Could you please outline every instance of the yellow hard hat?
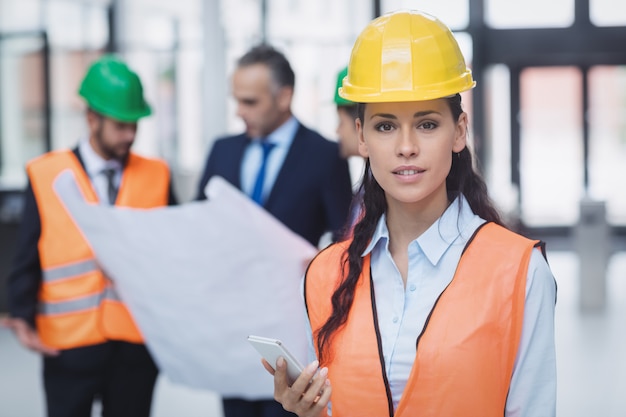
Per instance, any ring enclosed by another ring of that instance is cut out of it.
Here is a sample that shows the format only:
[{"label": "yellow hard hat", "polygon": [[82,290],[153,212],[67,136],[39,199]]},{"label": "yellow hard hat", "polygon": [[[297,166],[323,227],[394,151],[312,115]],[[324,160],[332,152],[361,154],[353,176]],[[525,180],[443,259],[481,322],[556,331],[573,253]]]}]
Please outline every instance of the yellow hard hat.
[{"label": "yellow hard hat", "polygon": [[350,57],[348,74],[339,90],[339,95],[346,100],[363,103],[413,101],[428,100],[445,97],[471,89],[475,86],[471,71],[466,64],[457,42],[449,28],[435,17],[419,11],[398,11],[383,15],[373,20],[361,33],[355,43]]}]

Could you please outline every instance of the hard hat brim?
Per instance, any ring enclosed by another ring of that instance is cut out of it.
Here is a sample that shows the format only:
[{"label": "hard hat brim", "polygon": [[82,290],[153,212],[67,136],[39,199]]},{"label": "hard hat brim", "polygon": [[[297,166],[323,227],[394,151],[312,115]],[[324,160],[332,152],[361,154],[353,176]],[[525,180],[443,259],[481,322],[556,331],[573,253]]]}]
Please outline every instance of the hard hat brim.
[{"label": "hard hat brim", "polygon": [[444,83],[424,86],[411,90],[369,90],[351,85],[346,78],[342,87],[338,89],[338,93],[341,98],[354,102],[369,103],[390,102],[424,101],[437,99],[446,97],[469,90],[475,87],[476,83],[473,79],[469,68],[463,76],[455,80],[451,80]]}]

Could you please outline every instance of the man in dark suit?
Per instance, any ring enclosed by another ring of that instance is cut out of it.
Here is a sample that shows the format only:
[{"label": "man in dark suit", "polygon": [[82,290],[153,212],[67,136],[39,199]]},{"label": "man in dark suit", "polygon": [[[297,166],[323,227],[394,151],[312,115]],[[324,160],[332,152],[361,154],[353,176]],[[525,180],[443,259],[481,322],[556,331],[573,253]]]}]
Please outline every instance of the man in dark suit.
[{"label": "man in dark suit", "polygon": [[79,93],[87,103],[86,121],[90,134],[73,149],[55,150],[32,160],[27,165],[29,183],[25,193],[25,201],[15,259],[8,283],[10,317],[2,320],[0,324],[13,330],[22,346],[43,355],[43,377],[48,417],[91,417],[94,399],[100,400],[103,415],[125,417],[149,417],[158,370],[130,314],[119,298],[112,283],[98,267],[92,250],[54,190],[54,180],[59,173],[68,169],[72,171],[85,198],[92,203],[141,208],[152,208],[174,203],[169,169],[163,160],[139,156],[130,150],[135,139],[139,119],[149,115],[152,109],[144,99],[140,79],[125,63],[111,56],[105,56],[92,64],[81,84]]},{"label": "man in dark suit", "polygon": [[[232,93],[237,103],[237,115],[243,119],[246,127],[245,133],[216,140],[212,148],[199,184],[197,199],[205,199],[204,189],[211,176],[221,176],[255,200],[287,227],[317,247],[321,237],[327,232],[332,232],[334,237],[339,236],[347,221],[352,194],[351,182],[347,161],[340,156],[338,145],[303,125],[292,115],[291,104],[294,91],[295,77],[290,65],[282,53],[267,45],[261,45],[253,48],[240,58],[232,78]],[[291,416],[275,400],[248,401],[236,398],[227,398],[223,401],[225,417],[250,417]]]},{"label": "man in dark suit", "polygon": [[289,228],[317,247],[321,236],[327,231],[338,232],[343,228],[347,219],[351,196],[351,183],[347,161],[340,156],[337,143],[329,141],[316,132],[302,125],[291,113],[291,102],[294,91],[295,77],[289,63],[283,55],[270,46],[262,45],[252,49],[240,58],[232,79],[232,93],[237,103],[237,115],[243,119],[246,127],[245,133],[216,140],[212,148],[199,184],[198,199],[204,199],[204,188],[211,177],[217,175],[223,177],[245,193],[252,196],[257,175],[263,161],[263,142],[270,143],[273,147],[268,156],[261,200],[261,205]]}]

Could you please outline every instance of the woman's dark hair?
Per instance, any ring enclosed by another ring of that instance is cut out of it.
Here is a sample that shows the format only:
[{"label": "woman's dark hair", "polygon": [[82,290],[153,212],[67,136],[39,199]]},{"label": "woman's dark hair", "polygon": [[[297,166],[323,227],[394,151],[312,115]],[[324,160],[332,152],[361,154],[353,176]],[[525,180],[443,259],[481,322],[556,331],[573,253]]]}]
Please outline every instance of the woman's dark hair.
[{"label": "woman's dark hair", "polygon": [[354,105],[338,105],[337,108],[338,109],[345,112],[351,119],[356,119],[358,116],[358,107],[355,103]]},{"label": "woman's dark hair", "polygon": [[[340,284],[331,297],[332,309],[331,315],[326,322],[316,333],[317,344],[320,364],[327,359],[330,352],[329,348],[334,333],[345,323],[354,298],[355,288],[362,271],[363,261],[362,255],[372,237],[380,218],[387,208],[386,198],[383,190],[371,174],[369,158],[365,163],[365,170],[360,188],[362,192],[363,198],[360,205],[362,216],[352,232],[353,239],[348,248],[344,261],[343,271],[347,271],[347,275],[343,276]],[[448,197],[451,202],[461,194],[465,197],[474,213],[486,220],[503,225],[500,215],[488,195],[486,184],[481,176],[474,168],[472,154],[466,146],[461,152],[453,155],[451,169],[446,180]],[[447,98],[454,121],[458,121],[460,116],[463,112],[460,93]],[[364,120],[365,104],[359,103],[357,107],[357,113],[360,120]]]}]

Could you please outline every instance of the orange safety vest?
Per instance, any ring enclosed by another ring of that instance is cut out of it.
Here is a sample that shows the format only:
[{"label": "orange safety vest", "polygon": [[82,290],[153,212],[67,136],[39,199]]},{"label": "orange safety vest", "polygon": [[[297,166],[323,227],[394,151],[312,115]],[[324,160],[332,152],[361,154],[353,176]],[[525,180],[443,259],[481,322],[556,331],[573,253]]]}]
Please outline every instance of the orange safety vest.
[{"label": "orange safety vest", "polygon": [[[477,231],[466,247],[452,281],[439,297],[428,318],[421,335],[416,335],[416,357],[408,380],[395,413],[387,379],[371,289],[370,256],[366,256],[347,321],[334,335],[327,365],[333,392],[331,400],[333,417],[354,416],[429,416],[502,417],[521,335],[524,310],[526,275],[533,247],[539,244],[493,223],[487,223]],[[332,312],[331,297],[341,279],[348,241],[329,246],[312,261],[305,278],[305,297],[308,315],[315,335]]]},{"label": "orange safety vest", "polygon": [[[142,344],[143,339],[127,308],[120,301],[111,283],[98,267],[93,251],[53,188],[54,179],[64,170],[71,170],[86,201],[90,203],[98,203],[98,197],[86,173],[74,153],[69,150],[51,152],[35,159],[26,166],[35,197],[41,221],[41,233],[38,244],[42,276],[42,281],[39,292],[39,306],[36,321],[38,333],[43,343],[54,348],[66,349],[97,344],[110,340],[120,340]],[[137,208],[152,208],[167,205],[170,175],[167,165],[161,161],[142,157],[131,153],[125,167],[117,198],[116,205]]]}]

